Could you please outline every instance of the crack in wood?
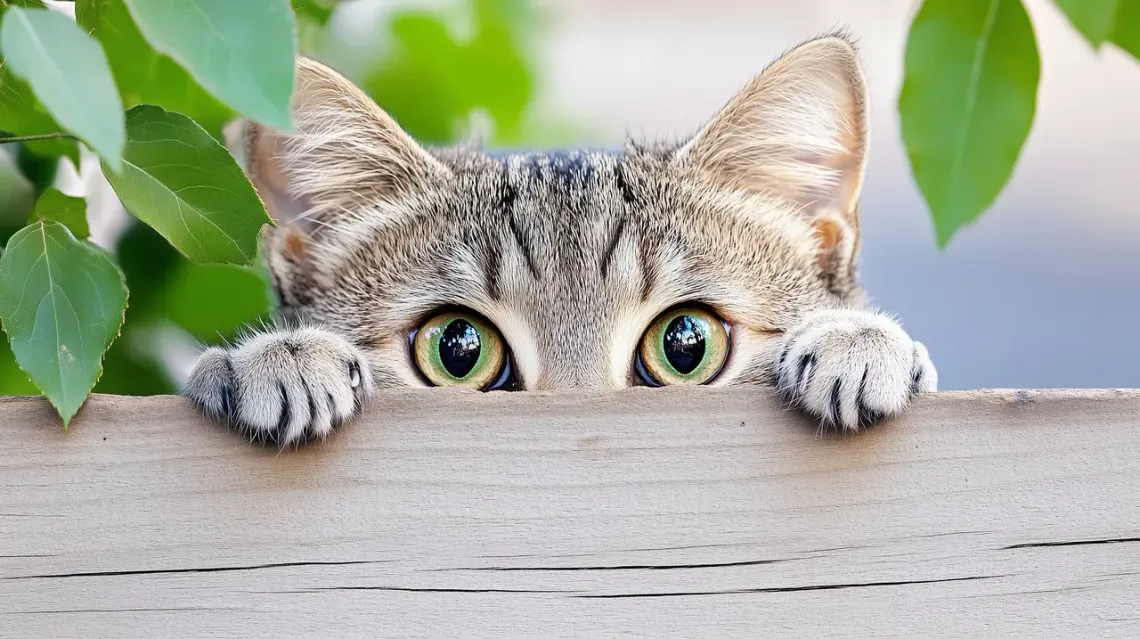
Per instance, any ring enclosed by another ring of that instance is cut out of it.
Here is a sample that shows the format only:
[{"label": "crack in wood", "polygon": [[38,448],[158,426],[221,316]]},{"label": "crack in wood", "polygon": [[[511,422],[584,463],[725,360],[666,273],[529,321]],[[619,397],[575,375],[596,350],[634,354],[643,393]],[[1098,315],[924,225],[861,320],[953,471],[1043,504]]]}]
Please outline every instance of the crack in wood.
[{"label": "crack in wood", "polygon": [[754,560],[729,562],[686,564],[641,564],[589,566],[547,566],[489,567],[469,567],[438,569],[434,570],[439,572],[462,571],[514,572],[603,571],[644,570],[668,570],[701,569],[768,565],[792,561],[799,561],[809,558],[794,558],[788,559]]},{"label": "crack in wood", "polygon": [[297,590],[279,591],[280,594],[305,594],[328,591],[380,591],[426,593],[459,593],[482,594],[572,594],[580,591],[535,590],[517,589],[435,588],[399,587],[395,586],[331,586]]},{"label": "crack in wood", "polygon": [[[622,548],[609,550],[613,553],[637,553],[702,549],[712,549],[754,547],[759,544],[748,542],[738,542],[734,543],[718,543],[662,546],[650,546],[638,548]],[[477,555],[477,559],[508,559],[531,558],[563,558],[597,556],[597,551],[587,553],[562,553],[558,554],[544,553],[533,553],[490,555]],[[857,548],[855,546],[844,548]]]},{"label": "crack in wood", "polygon": [[231,566],[196,568],[168,569],[151,569],[50,574],[26,575],[0,578],[2,580],[54,579],[59,578],[94,577],[107,577],[145,575],[193,573],[208,573],[246,571],[290,567],[356,565],[390,563],[385,561],[380,561],[360,560],[362,561],[314,561],[271,563],[245,566]]},{"label": "crack in wood", "polygon": [[760,593],[765,594],[860,588],[916,585],[998,579],[1007,575],[988,575],[938,579],[868,582],[844,584],[828,584],[787,587],[775,587],[713,591],[668,592],[652,593],[632,593],[593,595],[576,595],[575,598],[596,599],[670,597],[707,596]]},{"label": "crack in wood", "polygon": [[10,616],[19,615],[47,615],[70,614],[112,613],[129,613],[170,612],[224,612],[235,611],[250,612],[247,608],[196,607],[195,607],[161,607],[157,608],[121,608],[103,609],[97,608],[83,609],[35,610],[0,612],[0,615]]},{"label": "crack in wood", "polygon": [[1002,550],[1009,550],[1031,548],[1060,547],[1090,545],[1096,545],[1140,542],[1140,537],[1127,537],[1123,538],[1115,538],[1088,540],[1058,541],[1052,542],[1037,542],[1016,544],[1003,547]]}]

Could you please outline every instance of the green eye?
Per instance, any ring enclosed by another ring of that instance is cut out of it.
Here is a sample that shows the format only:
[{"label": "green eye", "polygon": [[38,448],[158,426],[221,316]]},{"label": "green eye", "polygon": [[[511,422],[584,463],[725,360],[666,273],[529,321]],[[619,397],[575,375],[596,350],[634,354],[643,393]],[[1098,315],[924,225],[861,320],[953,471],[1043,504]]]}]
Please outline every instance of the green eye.
[{"label": "green eye", "polygon": [[638,355],[639,371],[649,384],[656,385],[703,384],[712,380],[721,370],[727,358],[729,347],[728,333],[723,323],[718,317],[703,309],[690,307],[679,307],[671,310],[658,317],[647,331],[642,340]]},{"label": "green eye", "polygon": [[424,324],[415,335],[413,349],[416,364],[424,376],[436,386],[457,386],[480,389],[487,388],[497,380],[503,371],[506,358],[502,339],[497,330],[488,323],[472,313],[448,312],[437,315]]}]

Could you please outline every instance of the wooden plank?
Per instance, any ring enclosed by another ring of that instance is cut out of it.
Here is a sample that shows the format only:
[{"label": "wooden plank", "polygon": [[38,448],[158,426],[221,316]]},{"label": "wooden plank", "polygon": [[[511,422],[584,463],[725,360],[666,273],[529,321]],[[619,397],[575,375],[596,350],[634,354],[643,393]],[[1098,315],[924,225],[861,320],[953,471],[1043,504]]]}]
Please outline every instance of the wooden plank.
[{"label": "wooden plank", "polygon": [[620,392],[555,394],[424,391],[383,395],[364,418],[322,445],[279,454],[203,421],[178,398],[93,397],[65,434],[42,399],[0,398],[0,636],[5,637],[596,637],[625,635],[655,637],[1138,637],[1140,627],[1140,391],[993,391],[938,394],[923,398],[905,418],[856,437],[826,437],[758,389],[635,389]]}]

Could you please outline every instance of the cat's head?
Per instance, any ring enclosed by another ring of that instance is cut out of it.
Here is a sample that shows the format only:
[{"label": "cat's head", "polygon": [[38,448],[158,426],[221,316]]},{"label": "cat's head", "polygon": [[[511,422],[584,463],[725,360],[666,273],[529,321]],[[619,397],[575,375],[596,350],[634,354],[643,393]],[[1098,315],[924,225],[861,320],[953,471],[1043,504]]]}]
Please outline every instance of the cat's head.
[{"label": "cat's head", "polygon": [[368,352],[379,385],[467,385],[489,388],[621,387],[642,383],[735,383],[768,381],[779,336],[809,310],[862,303],[854,272],[859,239],[858,203],[868,142],[865,88],[855,49],[846,38],[831,36],[801,44],[763,71],[690,140],[669,146],[628,142],[623,150],[491,155],[472,147],[425,149],[369,98],[335,71],[305,58],[298,62],[293,135],[246,124],[239,155],[279,226],[266,231],[265,254],[283,308],[345,335]]}]

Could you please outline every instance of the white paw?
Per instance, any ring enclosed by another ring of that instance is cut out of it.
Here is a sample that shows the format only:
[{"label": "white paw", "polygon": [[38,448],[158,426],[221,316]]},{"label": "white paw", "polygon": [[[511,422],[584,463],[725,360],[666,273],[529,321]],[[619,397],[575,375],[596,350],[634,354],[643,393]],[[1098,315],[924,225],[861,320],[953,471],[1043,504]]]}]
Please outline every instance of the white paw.
[{"label": "white paw", "polygon": [[826,426],[852,432],[903,412],[915,393],[937,390],[937,373],[924,346],[910,338],[900,326],[888,317],[867,311],[831,310],[813,313],[788,333],[776,367],[776,387],[789,403],[813,416]]},{"label": "white paw", "polygon": [[315,327],[292,330],[280,330],[249,337],[232,349],[210,348],[200,355],[183,393],[212,418],[230,424],[254,439],[284,446],[326,437],[340,424],[352,418],[373,389],[372,376],[362,352],[338,335]]}]

